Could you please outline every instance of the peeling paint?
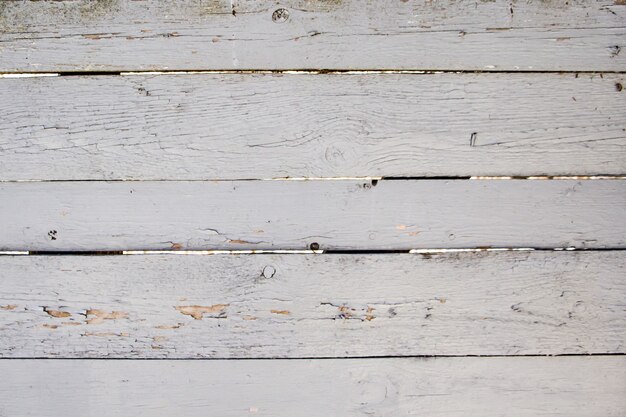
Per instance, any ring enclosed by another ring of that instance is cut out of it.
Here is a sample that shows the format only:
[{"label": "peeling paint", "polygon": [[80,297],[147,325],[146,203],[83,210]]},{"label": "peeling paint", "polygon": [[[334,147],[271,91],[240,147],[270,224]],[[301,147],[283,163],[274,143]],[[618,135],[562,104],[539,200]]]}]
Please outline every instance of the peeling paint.
[{"label": "peeling paint", "polygon": [[175,325],[163,325],[155,326],[155,328],[160,329],[166,330],[177,329],[184,325],[185,324],[179,323]]},{"label": "peeling paint", "polygon": [[123,332],[119,333],[111,332],[86,332],[81,335],[81,336],[90,337],[88,336],[101,337],[112,337],[110,336],[119,337],[130,337],[129,333],[125,333]]},{"label": "peeling paint", "polygon": [[192,317],[197,320],[201,320],[204,313],[219,313],[216,318],[225,318],[226,316],[224,310],[230,304],[214,304],[216,305],[206,306],[193,305],[189,306],[175,306],[174,308],[184,315],[188,315]]},{"label": "peeling paint", "polygon": [[43,311],[47,313],[49,316],[57,318],[66,318],[71,316],[71,313],[63,311],[50,309],[47,307],[43,307]]},{"label": "peeling paint", "polygon": [[[118,311],[107,312],[103,310],[95,309],[88,309],[85,314],[87,317],[86,324],[100,324],[106,320],[115,320],[129,317],[128,314],[124,312]],[[89,316],[96,316],[90,319]]]},{"label": "peeling paint", "polygon": [[258,242],[252,242],[244,240],[236,239],[230,239],[229,238],[228,243],[239,244],[258,244]]}]

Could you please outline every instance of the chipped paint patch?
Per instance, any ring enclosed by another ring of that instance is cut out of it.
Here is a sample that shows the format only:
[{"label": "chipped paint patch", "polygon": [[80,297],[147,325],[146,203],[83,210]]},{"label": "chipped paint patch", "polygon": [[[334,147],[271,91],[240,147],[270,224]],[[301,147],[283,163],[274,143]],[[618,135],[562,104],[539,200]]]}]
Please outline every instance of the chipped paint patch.
[{"label": "chipped paint patch", "polygon": [[50,309],[47,307],[43,307],[43,311],[47,313],[49,316],[57,318],[66,318],[71,316],[71,313],[63,311]]},{"label": "chipped paint patch", "polygon": [[125,333],[123,332],[119,333],[111,332],[86,332],[81,335],[81,336],[85,336],[104,337],[130,337],[129,333]]},{"label": "chipped paint patch", "polygon": [[228,243],[239,244],[258,244],[258,242],[252,242],[244,240],[236,239],[230,239],[229,238]]},{"label": "chipped paint patch", "polygon": [[269,311],[274,314],[287,315],[291,314],[290,311],[286,310],[275,310],[273,309]]},{"label": "chipped paint patch", "polygon": [[17,307],[17,305],[13,304],[8,304],[10,305],[0,306],[0,310],[10,311],[11,310],[15,310]]},{"label": "chipped paint patch", "polygon": [[185,324],[179,323],[175,325],[163,325],[155,326],[155,328],[160,329],[166,330],[177,329],[184,325]]},{"label": "chipped paint patch", "polygon": [[[88,309],[85,314],[87,318],[86,323],[89,324],[100,324],[106,320],[115,320],[129,317],[127,313],[119,311],[115,311],[107,312],[103,310],[95,309]],[[88,318],[91,316],[96,316],[92,318]]]},{"label": "chipped paint patch", "polygon": [[197,320],[201,320],[204,313],[211,314],[218,313],[218,316],[214,318],[225,318],[226,316],[224,311],[230,304],[214,304],[216,305],[206,306],[193,305],[187,306],[175,306],[174,308],[181,313],[192,317]]}]

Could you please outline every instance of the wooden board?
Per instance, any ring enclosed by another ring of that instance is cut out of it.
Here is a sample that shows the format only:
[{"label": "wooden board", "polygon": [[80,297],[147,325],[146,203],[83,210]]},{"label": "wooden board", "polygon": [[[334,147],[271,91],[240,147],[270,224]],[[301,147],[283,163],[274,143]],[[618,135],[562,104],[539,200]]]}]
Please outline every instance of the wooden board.
[{"label": "wooden board", "polygon": [[50,415],[72,417],[180,416],[187,417],[206,415],[228,417],[252,416],[281,417],[322,417],[369,416],[392,417],[404,415],[467,417],[538,416],[584,417],[622,417],[626,408],[626,359],[622,356],[607,357],[425,358],[334,360],[172,361],[122,361],[20,360],[0,361],[0,413],[13,417]]},{"label": "wooden board", "polygon": [[0,257],[0,332],[0,353],[1,357],[128,358],[278,358],[430,355],[489,355],[626,353],[626,316],[623,309],[626,284],[623,273],[626,261],[621,251],[557,252],[550,251],[352,255],[256,255],[44,256]]},{"label": "wooden board", "polygon": [[63,0],[59,1],[1,1],[0,6],[0,40],[2,56],[0,71],[104,71],[166,69],[196,70],[201,69],[365,69],[524,70],[613,71],[626,69],[626,55],[623,51],[626,34],[624,23],[626,11],[622,1],[604,0],[455,1],[345,0],[310,1],[304,0],[287,0],[276,2],[249,0],[143,0]]},{"label": "wooden board", "polygon": [[172,249],[308,249],[314,242],[322,249],[389,249],[495,247],[535,247],[624,248],[626,240],[626,180],[500,180],[451,180],[383,181],[292,181],[136,182],[54,182],[0,183],[0,217],[3,221],[0,250],[61,251]]},{"label": "wooden board", "polygon": [[169,179],[234,179],[298,177],[548,175],[626,174],[626,119],[622,114],[626,104],[626,91],[619,91],[626,82],[625,75],[489,74],[265,75],[197,74],[193,75],[75,77],[0,79],[0,112],[6,116],[0,120],[0,180]]}]

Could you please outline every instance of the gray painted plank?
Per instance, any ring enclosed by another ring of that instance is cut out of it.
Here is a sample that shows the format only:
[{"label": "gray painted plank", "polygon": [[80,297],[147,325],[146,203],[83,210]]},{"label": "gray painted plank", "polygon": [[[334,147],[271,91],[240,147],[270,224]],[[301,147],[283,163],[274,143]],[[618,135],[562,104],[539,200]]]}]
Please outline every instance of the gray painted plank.
[{"label": "gray painted plank", "polygon": [[278,358],[432,355],[486,355],[626,353],[625,270],[626,259],[621,251],[510,251],[506,252],[462,252],[438,254],[316,255],[197,255],[44,256],[0,257],[0,356],[8,358],[59,357],[72,358]]},{"label": "gray painted plank", "polygon": [[[253,0],[200,1],[196,0],[102,0],[63,0],[59,1],[0,1],[0,41],[2,55],[0,71],[43,71],[173,69],[263,69],[356,68],[510,70],[578,70],[605,71],[626,69],[624,18],[626,11],[622,1],[607,0],[527,1],[468,1],[332,0],[326,1],[284,0],[279,3]],[[281,8],[286,8],[289,14],[287,21],[273,22],[273,14]]]},{"label": "gray painted plank", "polygon": [[0,79],[0,180],[168,179],[233,179],[295,177],[558,175],[626,174],[626,117],[626,91],[618,91],[626,82],[625,75],[490,74],[270,75],[199,74],[193,75]]},{"label": "gray painted plank", "polygon": [[468,417],[526,417],[545,416],[578,417],[622,417],[626,411],[626,358],[622,357],[526,357],[504,358],[418,358],[322,360],[180,361],[131,361],[10,360],[0,361],[0,415],[15,417],[29,416],[102,417],[212,416],[229,417],[251,416],[266,417],[425,416]]},{"label": "gray painted plank", "polygon": [[0,183],[0,217],[4,225],[0,238],[0,250],[64,250],[261,249],[308,249],[312,243],[318,243],[321,249],[390,249],[496,247],[542,247],[623,248],[626,241],[626,180],[409,180],[391,181],[320,180],[316,181],[108,182],[46,182]]}]

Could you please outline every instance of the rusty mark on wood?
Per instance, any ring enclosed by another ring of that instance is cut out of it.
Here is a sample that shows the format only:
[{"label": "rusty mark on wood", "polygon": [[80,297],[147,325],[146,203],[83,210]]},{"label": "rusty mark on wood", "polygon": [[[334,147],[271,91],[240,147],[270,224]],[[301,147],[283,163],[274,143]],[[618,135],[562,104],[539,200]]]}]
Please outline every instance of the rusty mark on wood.
[{"label": "rusty mark on wood", "polygon": [[352,317],[355,310],[353,308],[349,308],[348,306],[343,305],[339,307],[338,308],[338,309],[340,313],[338,316],[338,318],[348,319]]}]

